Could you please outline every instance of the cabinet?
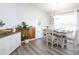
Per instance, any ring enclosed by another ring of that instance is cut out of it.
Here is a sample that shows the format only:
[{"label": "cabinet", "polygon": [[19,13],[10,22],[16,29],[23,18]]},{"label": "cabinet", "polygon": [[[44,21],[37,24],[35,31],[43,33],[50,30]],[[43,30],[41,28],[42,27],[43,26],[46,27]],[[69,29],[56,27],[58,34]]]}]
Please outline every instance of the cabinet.
[{"label": "cabinet", "polygon": [[31,39],[35,38],[35,28],[33,27],[29,29],[28,32],[28,38]]},{"label": "cabinet", "polygon": [[12,52],[18,47],[21,45],[21,33],[19,32],[14,34],[1,38],[0,39],[0,55],[8,55]]}]

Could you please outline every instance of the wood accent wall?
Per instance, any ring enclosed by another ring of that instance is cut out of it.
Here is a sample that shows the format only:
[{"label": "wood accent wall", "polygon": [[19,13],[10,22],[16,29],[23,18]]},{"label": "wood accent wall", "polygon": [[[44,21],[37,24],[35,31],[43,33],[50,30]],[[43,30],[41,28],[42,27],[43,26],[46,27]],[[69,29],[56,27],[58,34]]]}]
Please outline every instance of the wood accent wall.
[{"label": "wood accent wall", "polygon": [[28,31],[28,38],[30,39],[35,38],[35,27],[31,27]]},{"label": "wood accent wall", "polygon": [[21,40],[23,41],[24,40],[24,36],[28,36],[28,39],[32,39],[35,38],[35,27],[31,27],[27,32],[27,30],[23,30],[23,31],[17,28],[16,27],[16,32],[19,32],[20,30],[21,34]]}]

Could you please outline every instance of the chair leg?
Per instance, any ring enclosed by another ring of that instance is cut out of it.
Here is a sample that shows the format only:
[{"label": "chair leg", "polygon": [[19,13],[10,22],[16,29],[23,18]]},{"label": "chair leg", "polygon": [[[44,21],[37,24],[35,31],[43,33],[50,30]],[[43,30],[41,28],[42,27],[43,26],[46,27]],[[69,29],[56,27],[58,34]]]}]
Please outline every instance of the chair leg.
[{"label": "chair leg", "polygon": [[46,45],[49,46],[48,42],[46,42]]},{"label": "chair leg", "polygon": [[62,47],[60,48],[64,48],[64,38],[62,41]]},{"label": "chair leg", "polygon": [[59,38],[55,37],[57,46],[58,48],[58,39]]},{"label": "chair leg", "polygon": [[48,42],[46,42],[47,44],[48,47]]},{"label": "chair leg", "polygon": [[54,44],[52,40],[51,47],[52,47],[52,49]]},{"label": "chair leg", "polygon": [[61,48],[65,48],[64,47],[63,43]]},{"label": "chair leg", "polygon": [[57,39],[56,43],[58,48],[58,38],[55,38]]}]

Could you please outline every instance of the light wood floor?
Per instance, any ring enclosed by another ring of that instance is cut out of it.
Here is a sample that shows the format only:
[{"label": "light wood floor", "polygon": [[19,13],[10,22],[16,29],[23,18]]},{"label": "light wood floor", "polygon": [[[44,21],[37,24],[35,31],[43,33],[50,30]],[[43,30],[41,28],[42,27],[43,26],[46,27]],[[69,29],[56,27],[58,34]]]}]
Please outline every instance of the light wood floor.
[{"label": "light wood floor", "polygon": [[67,47],[62,49],[63,48],[58,47],[54,46],[56,47],[50,49],[50,48],[46,46],[45,41],[41,39],[36,39],[38,40],[34,40],[27,44],[23,44],[19,47],[13,52],[12,51],[11,55],[74,55],[74,49],[72,44],[68,43]]}]

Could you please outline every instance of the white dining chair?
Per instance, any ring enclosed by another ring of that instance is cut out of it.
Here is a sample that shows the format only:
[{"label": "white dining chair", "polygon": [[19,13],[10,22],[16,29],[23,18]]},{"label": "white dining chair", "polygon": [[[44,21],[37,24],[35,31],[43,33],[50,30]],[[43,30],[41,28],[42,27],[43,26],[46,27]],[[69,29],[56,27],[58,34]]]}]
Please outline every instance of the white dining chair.
[{"label": "white dining chair", "polygon": [[54,45],[55,44],[57,44],[58,47],[58,40],[56,36],[54,35],[52,34],[54,34],[53,30],[49,29],[48,32],[47,43],[47,45],[48,47],[50,42],[52,48]]},{"label": "white dining chair", "polygon": [[67,40],[66,36],[62,33],[58,33],[62,35],[59,35],[58,40],[58,45],[62,46],[60,47],[63,48],[66,46],[67,46]]},{"label": "white dining chair", "polygon": [[48,34],[46,33],[48,33],[47,29],[44,29],[43,32],[43,37],[44,41],[46,41],[48,36]]}]

